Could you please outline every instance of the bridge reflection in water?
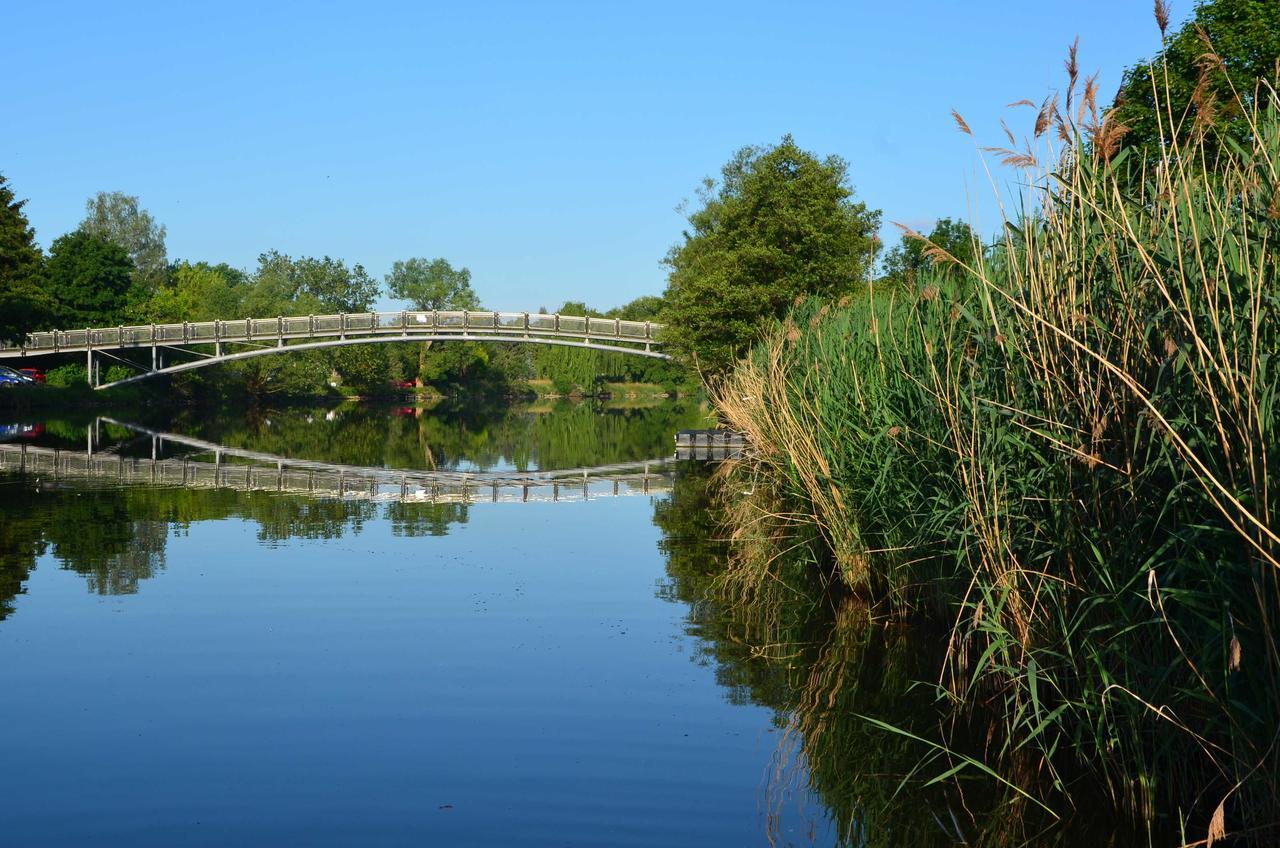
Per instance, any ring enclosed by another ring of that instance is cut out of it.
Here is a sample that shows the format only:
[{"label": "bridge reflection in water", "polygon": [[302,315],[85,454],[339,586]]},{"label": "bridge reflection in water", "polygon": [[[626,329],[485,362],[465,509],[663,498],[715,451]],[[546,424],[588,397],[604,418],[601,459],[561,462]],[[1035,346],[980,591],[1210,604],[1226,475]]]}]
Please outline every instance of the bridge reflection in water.
[{"label": "bridge reflection in water", "polygon": [[[321,498],[410,503],[510,503],[586,501],[604,497],[659,494],[671,491],[674,458],[550,471],[518,472],[477,472],[406,470],[346,465],[295,459],[222,445],[172,433],[161,432],[102,417],[90,427],[85,451],[0,443],[0,472],[18,472],[56,481],[97,480],[128,484],[285,493]],[[128,457],[113,451],[95,449],[99,422],[124,427],[151,440],[151,458]],[[161,458],[168,444],[190,448],[194,453],[180,458]]]}]

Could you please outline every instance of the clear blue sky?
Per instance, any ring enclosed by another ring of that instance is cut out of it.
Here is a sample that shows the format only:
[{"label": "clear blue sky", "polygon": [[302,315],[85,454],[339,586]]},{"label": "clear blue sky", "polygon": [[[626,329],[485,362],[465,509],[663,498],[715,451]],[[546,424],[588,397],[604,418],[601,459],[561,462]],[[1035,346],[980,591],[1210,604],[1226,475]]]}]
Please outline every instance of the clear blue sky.
[{"label": "clear blue sky", "polygon": [[[714,3],[274,3],[252,3],[10,3],[3,13],[8,90],[0,162],[45,246],[79,223],[86,198],[101,189],[133,193],[168,229],[169,257],[252,266],[262,250],[342,257],[381,277],[396,258],[442,256],[471,268],[475,287],[487,306],[523,310],[575,298],[605,308],[664,288],[661,258],[683,229],[676,206],[743,145],[775,142],[787,131],[807,150],[845,157],[857,195],[891,219],[925,227],[940,215],[974,219],[972,199],[991,195],[971,141],[954,129],[949,109],[959,109],[985,144],[1003,144],[1002,115],[1021,133],[1029,128],[1032,111],[1003,108],[1023,96],[1038,101],[1062,82],[1066,46],[1079,34],[1083,71],[1101,70],[1103,96],[1111,99],[1123,68],[1158,48],[1150,0],[1077,0],[1071,3],[960,2]],[[1173,0],[1177,21],[1191,14],[1190,0]]]}]

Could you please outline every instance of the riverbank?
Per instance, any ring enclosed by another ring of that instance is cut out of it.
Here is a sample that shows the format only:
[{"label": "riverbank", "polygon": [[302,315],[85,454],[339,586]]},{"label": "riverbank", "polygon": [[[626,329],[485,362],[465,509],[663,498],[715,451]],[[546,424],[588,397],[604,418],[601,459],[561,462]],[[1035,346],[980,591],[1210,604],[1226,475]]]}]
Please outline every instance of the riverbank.
[{"label": "riverbank", "polygon": [[[1252,146],[1220,156],[1209,172],[1190,165],[1211,159],[1200,143],[1168,150],[1160,167],[1136,175],[1134,162],[1109,161],[1080,141],[1057,172],[1027,175],[1038,191],[1006,226],[1004,239],[969,264],[949,260],[915,285],[834,302],[802,302],[713,393],[720,414],[756,446],[755,480],[771,481],[787,498],[780,510],[821,540],[815,569],[886,616],[926,619],[944,626],[946,650],[930,676],[949,709],[927,744],[947,752],[960,747],[960,728],[996,715],[981,760],[955,760],[939,779],[990,768],[1011,791],[1068,817],[1079,794],[1066,775],[1087,774],[1111,808],[1143,827],[1180,829],[1188,841],[1226,831],[1267,845],[1280,822],[1280,763],[1273,737],[1280,712],[1280,577],[1280,490],[1269,477],[1280,460],[1274,351],[1280,348],[1280,214],[1276,163],[1280,161],[1280,118],[1273,111],[1257,114]],[[743,589],[775,581],[777,557],[738,557],[727,581]]]}]

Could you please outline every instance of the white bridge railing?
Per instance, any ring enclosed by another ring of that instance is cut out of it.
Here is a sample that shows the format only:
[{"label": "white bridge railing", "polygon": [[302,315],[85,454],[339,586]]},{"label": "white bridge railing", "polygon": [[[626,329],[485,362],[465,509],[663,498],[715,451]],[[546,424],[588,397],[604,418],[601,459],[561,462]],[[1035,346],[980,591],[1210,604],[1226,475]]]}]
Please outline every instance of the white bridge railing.
[{"label": "white bridge railing", "polygon": [[483,311],[398,311],[223,320],[32,332],[22,344],[0,344],[0,358],[50,353],[196,345],[200,344],[285,342],[295,340],[374,336],[402,337],[419,335],[514,338],[558,337],[643,345],[645,350],[660,342],[658,335],[663,325],[647,322],[542,313]]}]

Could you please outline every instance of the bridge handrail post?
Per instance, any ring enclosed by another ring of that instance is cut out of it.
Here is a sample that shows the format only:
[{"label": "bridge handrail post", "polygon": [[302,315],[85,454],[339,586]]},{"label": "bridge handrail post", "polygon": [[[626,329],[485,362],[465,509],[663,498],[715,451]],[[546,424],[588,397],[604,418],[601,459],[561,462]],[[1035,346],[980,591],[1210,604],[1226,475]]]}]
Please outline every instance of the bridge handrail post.
[{"label": "bridge handrail post", "polygon": [[308,337],[313,339],[315,331],[315,318],[314,314],[308,314]]},{"label": "bridge handrail post", "polygon": [[284,333],[283,316],[278,315],[277,320],[277,336],[283,337]]},{"label": "bridge handrail post", "polygon": [[615,317],[615,330],[614,335],[619,338],[621,337],[620,326],[620,319]]},{"label": "bridge handrail post", "polygon": [[439,310],[433,309],[431,315],[432,313],[432,318],[431,325],[432,329],[439,329],[439,323],[438,314]]},{"label": "bridge handrail post", "polygon": [[252,340],[253,336],[252,333],[252,319],[246,317],[245,322],[245,336],[246,340]]},{"label": "bridge handrail post", "polygon": [[346,314],[342,312],[338,313],[339,321],[339,337],[341,340],[345,340],[346,324]]},{"label": "bridge handrail post", "polygon": [[523,325],[524,335],[528,338],[530,327],[530,321],[529,314],[527,311],[523,313]]},{"label": "bridge handrail post", "polygon": [[463,334],[465,335],[469,329],[469,311],[464,309],[463,311],[462,328]]},{"label": "bridge handrail post", "polygon": [[652,333],[651,322],[647,321],[645,323],[645,337],[648,341],[652,339]]},{"label": "bridge handrail post", "polygon": [[408,311],[406,310],[402,310],[401,315],[401,325],[402,335],[407,335],[408,321],[407,317]]},{"label": "bridge handrail post", "polygon": [[560,331],[560,316],[557,312],[553,317],[553,331],[557,333]]}]

